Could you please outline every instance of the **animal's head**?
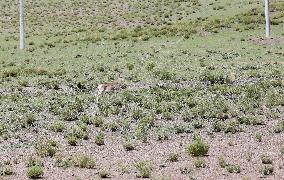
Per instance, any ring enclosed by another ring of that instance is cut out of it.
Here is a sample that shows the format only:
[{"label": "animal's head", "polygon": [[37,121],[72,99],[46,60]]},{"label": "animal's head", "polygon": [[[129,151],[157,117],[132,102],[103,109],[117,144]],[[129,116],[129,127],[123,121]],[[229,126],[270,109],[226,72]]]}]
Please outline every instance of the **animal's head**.
[{"label": "animal's head", "polygon": [[119,73],[118,78],[118,82],[121,83],[125,80],[124,79],[122,73]]}]

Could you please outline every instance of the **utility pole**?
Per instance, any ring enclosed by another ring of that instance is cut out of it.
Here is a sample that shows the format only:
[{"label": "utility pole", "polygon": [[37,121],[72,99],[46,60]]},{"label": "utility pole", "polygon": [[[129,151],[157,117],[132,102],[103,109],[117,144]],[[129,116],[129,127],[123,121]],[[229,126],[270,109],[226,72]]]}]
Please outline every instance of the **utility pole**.
[{"label": "utility pole", "polygon": [[20,49],[24,49],[25,47],[25,39],[24,24],[24,4],[23,0],[19,0],[19,7],[20,23]]},{"label": "utility pole", "polygon": [[266,27],[266,36],[267,38],[270,37],[270,22],[269,7],[269,0],[265,0],[265,13]]}]

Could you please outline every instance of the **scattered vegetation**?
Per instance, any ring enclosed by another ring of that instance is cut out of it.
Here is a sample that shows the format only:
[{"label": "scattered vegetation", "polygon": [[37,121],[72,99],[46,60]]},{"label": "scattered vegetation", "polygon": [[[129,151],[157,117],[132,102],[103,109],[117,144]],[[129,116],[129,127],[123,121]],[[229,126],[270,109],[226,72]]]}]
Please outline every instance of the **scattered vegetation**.
[{"label": "scattered vegetation", "polygon": [[[193,160],[192,164],[183,166],[173,176],[181,179],[188,178],[196,179],[200,174],[208,172],[206,166],[219,165],[226,173],[227,179],[238,178],[249,171],[264,175],[274,174],[278,177],[280,171],[273,170],[273,166],[284,154],[284,149],[277,144],[279,155],[264,155],[257,157],[262,163],[262,168],[246,165],[255,160],[253,155],[259,154],[259,146],[264,145],[272,149],[284,132],[283,114],[284,98],[283,30],[284,14],[284,3],[279,1],[270,2],[271,18],[273,38],[262,38],[264,22],[263,4],[257,1],[221,0],[179,0],[171,1],[111,0],[61,1],[41,0],[25,2],[27,17],[26,50],[18,51],[18,15],[14,12],[18,11],[18,2],[3,0],[0,4],[0,29],[0,146],[1,152],[0,175],[13,179],[18,178],[20,164],[25,163],[27,170],[27,176],[31,178],[42,178],[44,169],[52,172],[64,169],[88,168],[92,170],[78,171],[83,174],[94,170],[100,178],[111,177],[118,180],[126,172],[131,180],[135,176],[157,178],[152,174],[159,174],[166,165],[168,169],[180,165],[184,159]],[[81,154],[87,150],[98,159],[105,157],[105,163],[113,163],[125,153],[140,161],[133,166],[129,159],[125,159],[127,165],[121,165],[120,174],[112,171],[117,168],[102,169],[93,156]],[[98,84],[116,82],[121,76],[123,82],[120,89],[96,96]],[[234,155],[234,159],[244,159],[244,165],[231,163],[230,152],[238,154],[240,145],[251,148],[245,150],[245,157]],[[218,162],[208,161],[207,157],[219,150],[223,152],[226,147],[226,157],[219,156]],[[212,173],[212,178],[219,179],[225,178],[223,173],[215,173],[215,168]],[[149,153],[150,163],[137,155]],[[116,152],[109,158],[109,150],[114,148]],[[246,139],[253,134],[254,142]],[[193,137],[195,142],[184,145]],[[183,157],[185,152],[181,148],[192,157]],[[196,137],[199,133],[203,139]],[[161,176],[167,179],[167,174]],[[78,175],[76,170],[73,177]]]}]

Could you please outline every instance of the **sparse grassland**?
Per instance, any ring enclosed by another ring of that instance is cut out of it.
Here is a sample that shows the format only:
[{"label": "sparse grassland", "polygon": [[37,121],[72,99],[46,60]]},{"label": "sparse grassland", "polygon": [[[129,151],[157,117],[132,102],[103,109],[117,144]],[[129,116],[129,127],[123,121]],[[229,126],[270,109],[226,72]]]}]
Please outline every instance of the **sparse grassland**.
[{"label": "sparse grassland", "polygon": [[[88,179],[103,178],[126,179],[144,178],[161,179],[209,179],[239,179],[243,178],[269,176],[276,179],[283,179],[284,126],[284,2],[275,0],[271,0],[272,39],[262,39],[264,32],[263,1],[215,0],[151,0],[100,0],[70,1],[40,0],[34,1],[26,0],[26,19],[27,47],[25,51],[18,51],[18,26],[17,1],[1,0],[0,5],[0,142],[0,178],[19,179],[23,178],[72,179]],[[115,82],[120,74],[123,78],[125,88],[96,97],[96,87],[101,83]]]}]

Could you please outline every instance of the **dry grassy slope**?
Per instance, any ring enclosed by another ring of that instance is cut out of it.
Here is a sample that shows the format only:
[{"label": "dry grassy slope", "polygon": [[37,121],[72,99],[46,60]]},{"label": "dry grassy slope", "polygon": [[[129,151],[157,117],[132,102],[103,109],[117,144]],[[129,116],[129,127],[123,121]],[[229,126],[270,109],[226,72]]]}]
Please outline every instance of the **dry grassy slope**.
[{"label": "dry grassy slope", "polygon": [[[198,23],[202,23],[202,21],[211,21],[215,19],[222,21],[233,17],[238,14],[249,12],[253,9],[263,10],[263,6],[262,1],[240,1],[236,0],[230,1],[226,0],[220,1],[209,0],[209,1],[202,0],[186,1],[141,1],[137,0],[133,1],[86,1],[82,2],[78,1],[41,1],[26,1],[26,29],[29,35],[52,33],[58,33],[60,32],[64,34],[68,33],[84,31],[93,32],[104,31],[105,28],[110,29],[132,28],[137,26],[158,28],[159,27],[175,25],[191,22],[198,20]],[[17,33],[18,19],[18,9],[17,2],[12,2],[4,0],[1,2],[1,19],[0,23],[3,28],[2,34],[9,35]],[[277,1],[272,1],[271,4],[279,8],[277,17],[282,16],[283,22],[283,14],[279,13],[283,10],[283,2]],[[186,28],[191,28],[187,26]]]}]

